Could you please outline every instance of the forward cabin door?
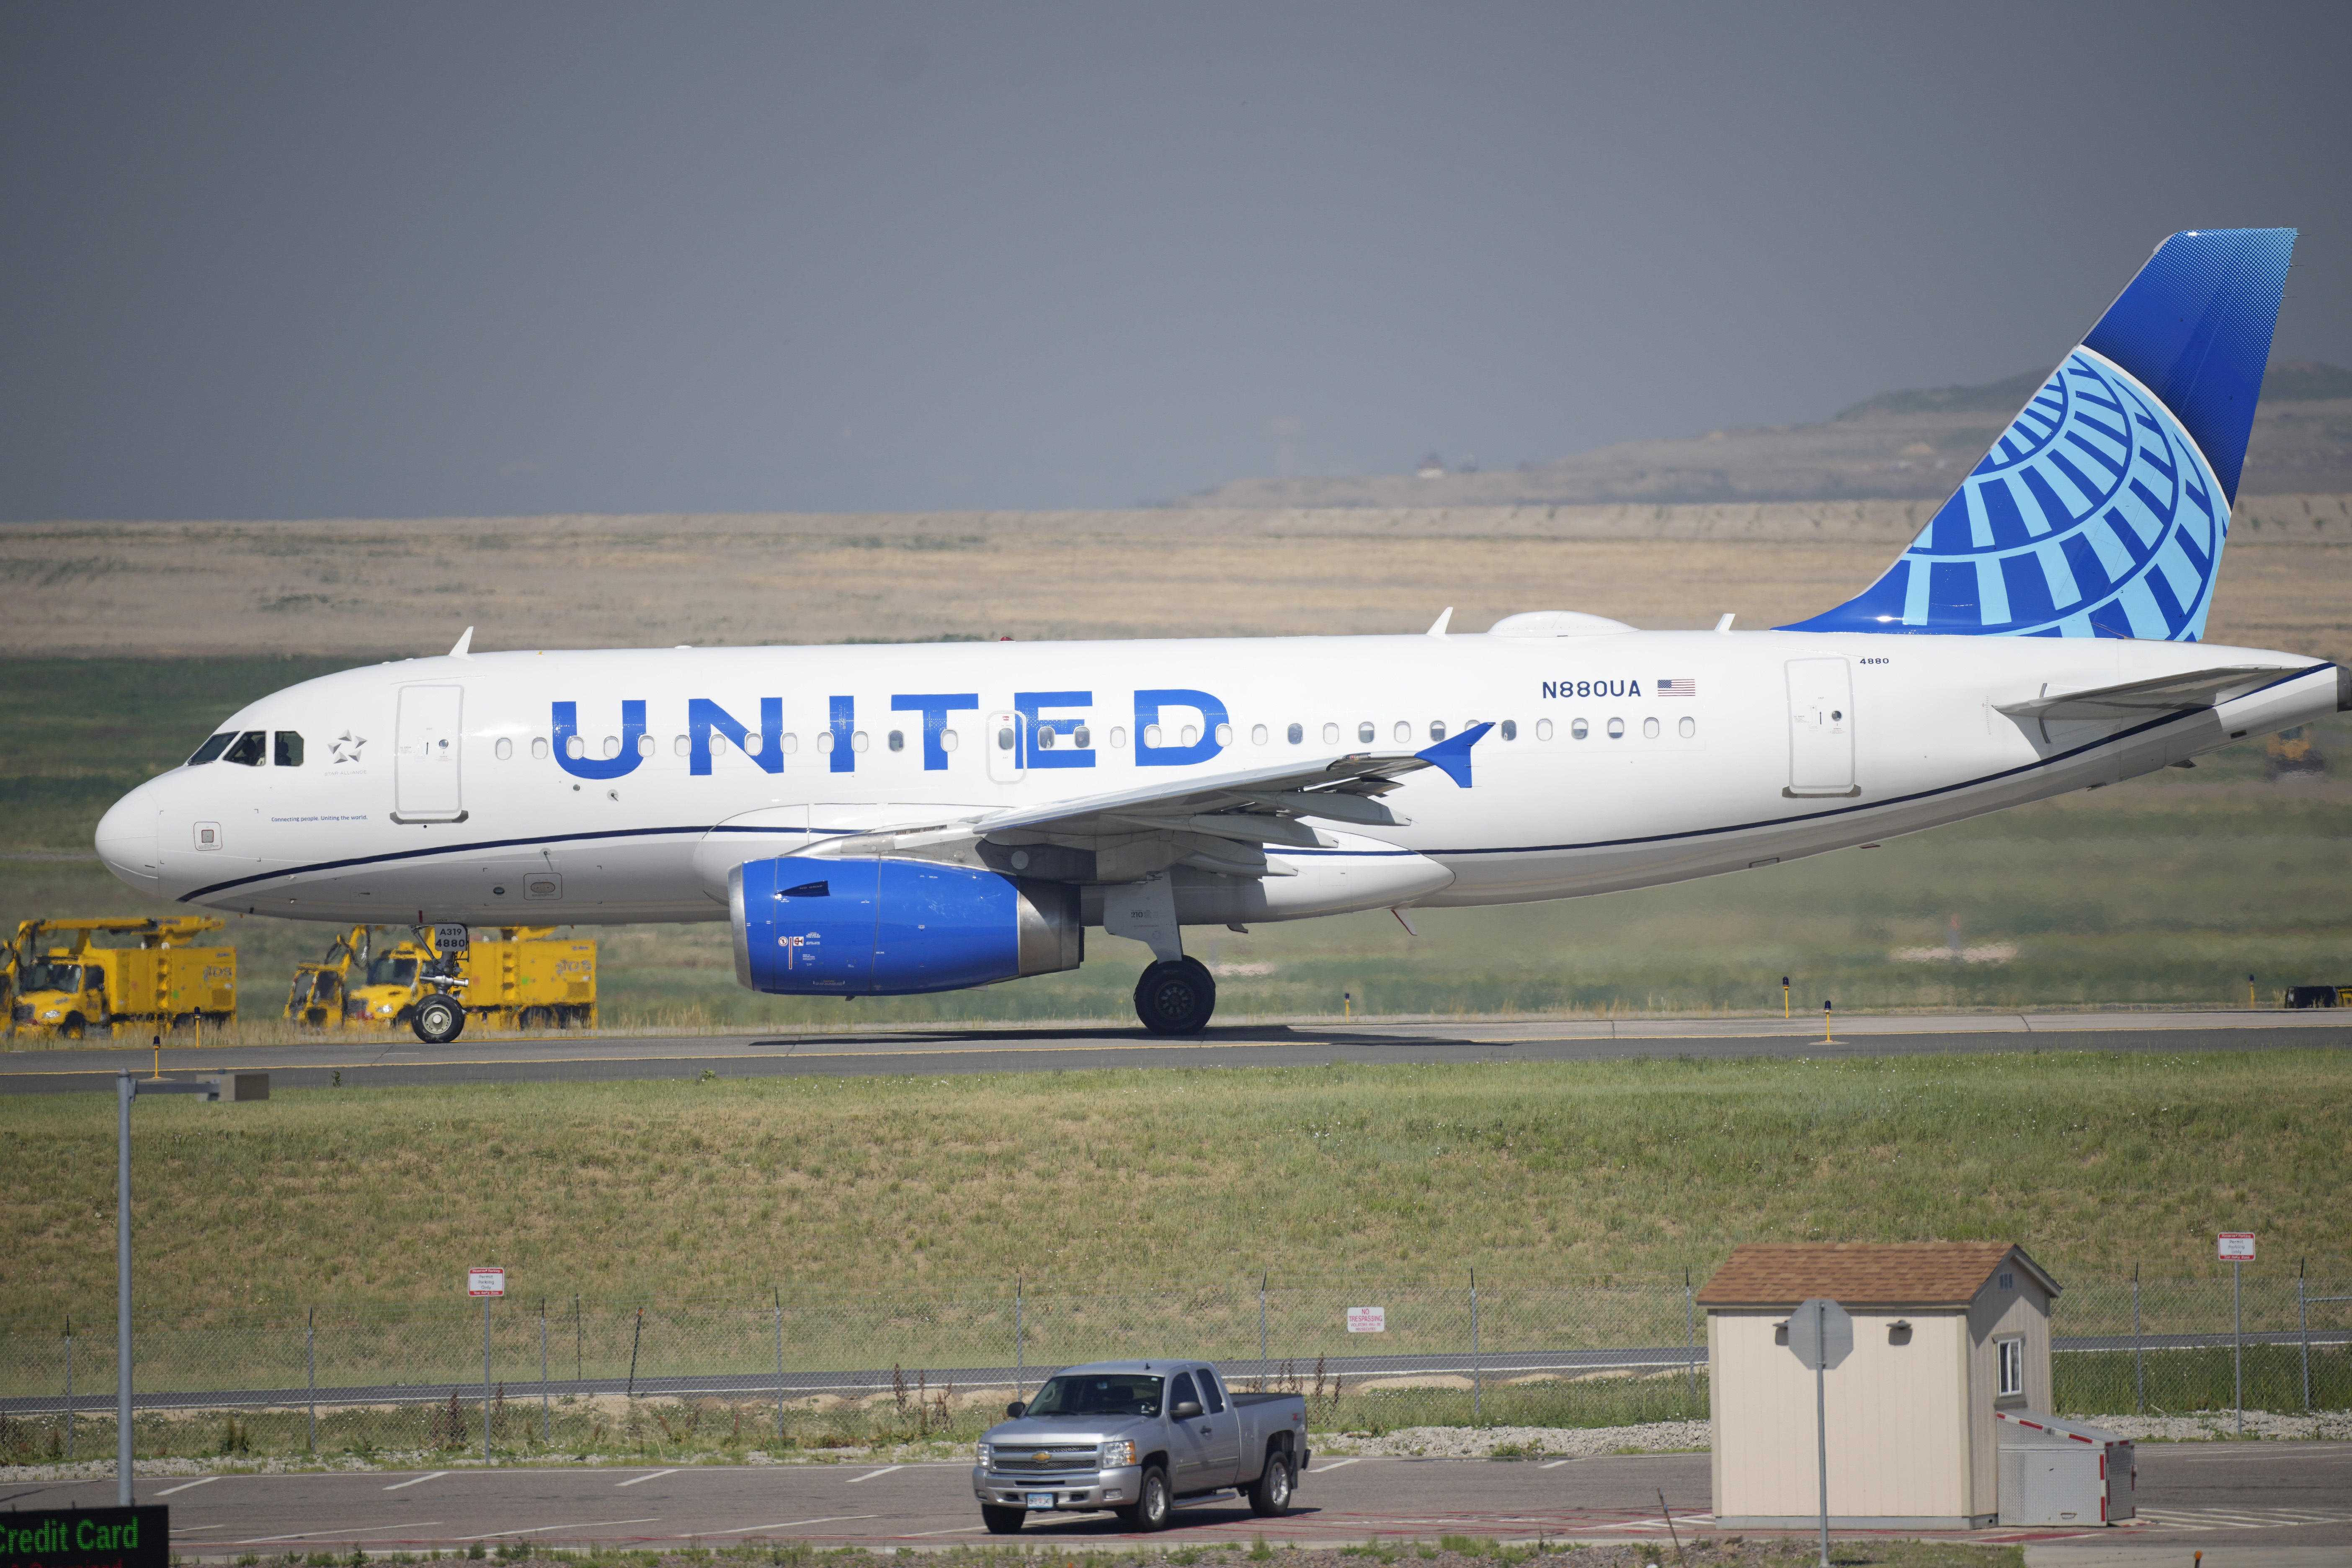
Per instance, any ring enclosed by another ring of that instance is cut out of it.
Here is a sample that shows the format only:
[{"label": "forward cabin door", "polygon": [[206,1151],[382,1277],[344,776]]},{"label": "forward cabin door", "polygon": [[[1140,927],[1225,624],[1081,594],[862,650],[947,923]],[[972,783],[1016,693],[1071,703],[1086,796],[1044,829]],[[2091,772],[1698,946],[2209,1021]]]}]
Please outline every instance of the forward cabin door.
[{"label": "forward cabin door", "polygon": [[1849,661],[1842,657],[1790,660],[1786,666],[1790,719],[1790,774],[1784,795],[1791,796],[1848,796],[1860,794],[1854,779],[1854,728]]},{"label": "forward cabin door", "polygon": [[395,822],[455,822],[463,818],[460,774],[462,687],[416,685],[400,689],[395,746]]}]

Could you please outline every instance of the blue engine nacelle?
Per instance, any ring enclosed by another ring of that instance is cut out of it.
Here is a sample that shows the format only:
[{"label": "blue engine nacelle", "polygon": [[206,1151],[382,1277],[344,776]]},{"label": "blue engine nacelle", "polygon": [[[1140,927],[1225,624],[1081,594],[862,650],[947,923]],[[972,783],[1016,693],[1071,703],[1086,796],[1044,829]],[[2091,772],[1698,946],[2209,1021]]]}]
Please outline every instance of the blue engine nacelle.
[{"label": "blue engine nacelle", "polygon": [[908,859],[784,858],[744,862],[729,875],[737,975],[742,985],[764,993],[792,994],[900,994],[955,990],[1077,967],[1083,960],[1084,932],[1076,885],[1015,879],[987,870]]}]

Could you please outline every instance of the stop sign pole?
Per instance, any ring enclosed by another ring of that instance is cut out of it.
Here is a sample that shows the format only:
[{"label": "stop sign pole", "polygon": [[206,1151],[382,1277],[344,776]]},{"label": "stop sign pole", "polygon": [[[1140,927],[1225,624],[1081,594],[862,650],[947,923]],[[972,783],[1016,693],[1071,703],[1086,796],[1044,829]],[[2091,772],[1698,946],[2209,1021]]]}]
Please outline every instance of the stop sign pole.
[{"label": "stop sign pole", "polygon": [[1817,1446],[1820,1511],[1820,1568],[1832,1568],[1829,1553],[1829,1496],[1827,1474],[1825,1369],[1841,1363],[1852,1352],[1853,1342],[1852,1317],[1834,1300],[1818,1298],[1805,1300],[1792,1312],[1789,1324],[1789,1344],[1801,1363],[1815,1371],[1817,1401]]}]

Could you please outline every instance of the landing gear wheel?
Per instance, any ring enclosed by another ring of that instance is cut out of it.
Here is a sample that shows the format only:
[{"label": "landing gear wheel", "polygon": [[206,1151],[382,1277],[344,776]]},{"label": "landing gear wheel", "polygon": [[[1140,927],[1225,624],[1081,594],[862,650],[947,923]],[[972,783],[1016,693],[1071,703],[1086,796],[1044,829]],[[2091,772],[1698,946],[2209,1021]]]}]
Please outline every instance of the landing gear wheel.
[{"label": "landing gear wheel", "polygon": [[1158,1034],[1174,1035],[1196,1033],[1205,1028],[1215,1007],[1215,982],[1207,968],[1196,959],[1186,957],[1179,960],[1155,963],[1144,971],[1133,995],[1139,1018],[1147,1028]]},{"label": "landing gear wheel", "polygon": [[465,1010],[459,1003],[447,995],[436,994],[425,997],[415,1005],[410,1019],[412,1030],[422,1042],[436,1045],[452,1043],[463,1033],[466,1021]]},{"label": "landing gear wheel", "polygon": [[1260,1517],[1276,1517],[1287,1513],[1293,1488],[1290,1456],[1277,1448],[1268,1455],[1260,1477],[1245,1489],[1253,1513]]},{"label": "landing gear wheel", "polygon": [[1172,1515],[1172,1500],[1165,1470],[1157,1465],[1143,1470],[1139,1487],[1138,1502],[1131,1507],[1113,1510],[1129,1529],[1149,1532],[1165,1530]]},{"label": "landing gear wheel", "polygon": [[1005,1535],[1017,1533],[1021,1530],[1026,1511],[1020,1508],[989,1505],[983,1504],[981,1510],[985,1527],[991,1534]]}]

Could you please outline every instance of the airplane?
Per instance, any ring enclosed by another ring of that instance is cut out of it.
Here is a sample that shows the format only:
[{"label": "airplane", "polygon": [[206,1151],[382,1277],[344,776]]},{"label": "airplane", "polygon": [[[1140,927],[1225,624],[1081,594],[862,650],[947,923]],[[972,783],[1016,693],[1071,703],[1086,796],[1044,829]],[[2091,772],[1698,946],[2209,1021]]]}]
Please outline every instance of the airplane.
[{"label": "airplane", "polygon": [[[1853,599],[1772,630],[1646,630],[1571,609],[1511,614],[1478,635],[1450,632],[1450,609],[1424,635],[472,653],[470,627],[449,654],[344,671],[289,687],[230,715],[182,765],[137,787],[104,815],[95,846],[114,874],[140,892],[209,909],[341,923],[475,924],[730,921],[740,983],[764,994],[856,997],[951,991],[1076,968],[1091,927],[1147,944],[1135,1011],[1153,1033],[1197,1034],[1213,1014],[1214,977],[1183,949],[1183,928],[1572,898],[1766,867],[2132,777],[2352,707],[2352,673],[2312,657],[2201,641],[2295,234],[2292,229],[2189,231],[2168,237],[1888,570]],[[464,1027],[457,998],[415,1025],[429,1041]]]}]

